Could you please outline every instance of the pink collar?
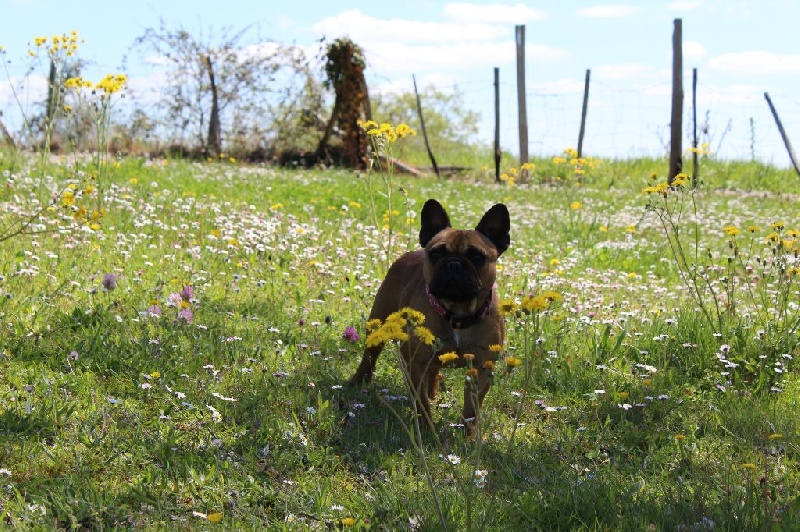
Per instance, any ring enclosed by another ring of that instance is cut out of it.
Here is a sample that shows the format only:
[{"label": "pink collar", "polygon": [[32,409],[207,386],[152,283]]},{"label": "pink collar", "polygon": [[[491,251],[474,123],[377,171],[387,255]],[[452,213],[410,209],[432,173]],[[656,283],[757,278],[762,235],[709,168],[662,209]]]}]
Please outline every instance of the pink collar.
[{"label": "pink collar", "polygon": [[484,319],[487,314],[492,304],[494,288],[484,304],[478,310],[475,314],[464,316],[457,316],[445,308],[441,303],[430,291],[430,287],[426,286],[427,297],[430,305],[442,318],[449,321],[453,329],[465,329]]}]

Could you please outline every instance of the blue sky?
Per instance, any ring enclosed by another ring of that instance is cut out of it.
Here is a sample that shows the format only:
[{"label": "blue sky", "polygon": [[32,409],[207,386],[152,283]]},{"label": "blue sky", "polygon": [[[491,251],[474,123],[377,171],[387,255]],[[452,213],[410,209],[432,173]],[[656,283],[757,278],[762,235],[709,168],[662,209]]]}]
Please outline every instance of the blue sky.
[{"label": "blue sky", "polygon": [[[85,40],[79,56],[91,63],[84,76],[92,80],[120,70],[123,58],[136,37],[163,19],[170,26],[204,33],[254,24],[263,37],[307,47],[313,56],[315,39],[348,35],[364,48],[368,63],[367,78],[371,91],[410,91],[412,73],[422,87],[431,84],[442,90],[460,89],[467,107],[482,113],[480,140],[490,143],[493,136],[493,67],[501,68],[501,134],[503,146],[517,152],[517,139],[514,25],[526,25],[528,116],[532,154],[551,155],[576,144],[585,71],[592,70],[585,152],[596,156],[619,157],[664,154],[670,112],[671,38],[675,17],[683,20],[686,109],[685,128],[689,128],[691,68],[699,71],[698,113],[701,124],[708,117],[708,140],[712,150],[727,158],[750,158],[751,154],[784,167],[789,162],[762,94],[769,91],[788,132],[800,149],[800,100],[795,89],[800,72],[800,44],[795,23],[800,19],[800,2],[777,0],[672,0],[640,2],[569,1],[565,2],[446,2],[419,0],[396,0],[392,2],[320,1],[266,1],[173,0],[161,2],[112,3],[89,0],[0,0],[0,45],[5,46],[10,77],[23,75],[24,56],[33,37],[77,30]],[[8,76],[0,74],[0,108],[11,121],[13,103],[8,96]],[[132,84],[146,85],[153,71],[132,63],[128,73]]]}]

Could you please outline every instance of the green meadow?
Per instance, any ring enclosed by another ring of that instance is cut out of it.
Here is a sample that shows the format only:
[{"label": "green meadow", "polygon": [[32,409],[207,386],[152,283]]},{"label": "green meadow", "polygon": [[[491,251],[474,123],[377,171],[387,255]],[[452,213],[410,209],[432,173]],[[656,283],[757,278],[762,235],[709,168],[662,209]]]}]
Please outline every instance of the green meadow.
[{"label": "green meadow", "polygon": [[[687,179],[666,186],[664,160],[603,161],[539,160],[529,174],[497,183],[479,160],[468,173],[442,179],[327,169],[289,170],[228,161],[201,163],[126,158],[103,165],[65,156],[50,162],[3,152],[0,163],[0,524],[11,529],[104,529],[108,528],[286,530],[793,530],[800,521],[800,382],[797,375],[800,313],[797,175],[768,165],[702,160],[697,189]],[[466,369],[448,369],[434,409],[435,431],[418,431],[394,345],[384,350],[372,385],[351,389],[345,385],[362,355],[368,309],[388,264],[404,251],[418,248],[419,210],[428,197],[442,202],[456,227],[472,227],[492,203],[505,202],[512,218],[511,247],[500,259],[497,283],[506,313],[507,341],[498,357],[477,438],[466,438],[459,416]]]}]

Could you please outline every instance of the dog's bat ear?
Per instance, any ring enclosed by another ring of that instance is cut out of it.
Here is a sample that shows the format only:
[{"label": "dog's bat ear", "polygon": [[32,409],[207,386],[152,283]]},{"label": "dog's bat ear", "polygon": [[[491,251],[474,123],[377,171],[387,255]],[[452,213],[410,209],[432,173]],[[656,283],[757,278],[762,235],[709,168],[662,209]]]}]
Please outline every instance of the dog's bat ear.
[{"label": "dog's bat ear", "polygon": [[419,235],[420,245],[424,248],[436,234],[446,228],[451,226],[449,218],[445,210],[439,202],[433,199],[429,199],[424,205],[421,214],[421,227]]},{"label": "dog's bat ear", "polygon": [[477,231],[487,237],[494,245],[498,252],[498,256],[508,249],[510,242],[510,217],[507,207],[503,204],[494,204],[484,215],[476,228]]}]

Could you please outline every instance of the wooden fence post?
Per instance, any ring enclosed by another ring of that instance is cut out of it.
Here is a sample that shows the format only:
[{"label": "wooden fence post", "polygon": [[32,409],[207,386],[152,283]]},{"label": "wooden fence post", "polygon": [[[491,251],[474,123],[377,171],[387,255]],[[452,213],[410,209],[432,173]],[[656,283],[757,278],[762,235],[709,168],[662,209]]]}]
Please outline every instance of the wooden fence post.
[{"label": "wooden fence post", "polygon": [[585,84],[582,108],[581,120],[577,148],[577,156],[579,159],[582,157],[583,143],[585,132],[585,128],[588,105],[589,90],[590,84],[590,69],[587,69],[585,76]]},{"label": "wooden fence post", "polygon": [[699,165],[698,158],[697,117],[697,68],[693,68],[692,87],[692,101],[693,123],[693,162],[692,187],[696,188],[698,184]]},{"label": "wooden fence post", "polygon": [[670,125],[671,131],[670,155],[669,166],[668,183],[672,184],[675,178],[682,170],[682,119],[683,107],[682,44],[682,19],[674,19],[674,28],[672,40],[673,61],[672,70],[672,98],[671,121]]},{"label": "wooden fence post", "polygon": [[414,90],[416,98],[417,109],[424,141],[428,155],[437,178],[441,177],[435,158],[430,147],[428,137],[426,131],[420,98],[418,92],[415,76],[412,75]]},{"label": "wooden fence post", "polygon": [[500,168],[502,152],[500,146],[500,108],[499,85],[499,67],[494,67],[494,96],[495,118],[494,151],[495,173],[495,180],[498,184],[500,181]]},{"label": "wooden fence post", "polygon": [[765,92],[764,96],[768,104],[781,136],[790,158],[792,164],[796,172],[800,175],[800,166],[789,139],[775,108],[767,92]]},{"label": "wooden fence post", "polygon": [[[518,25],[515,28],[516,34],[517,74],[518,112],[519,130],[520,154],[520,166],[528,162],[528,131],[526,101],[525,64],[525,25]],[[522,172],[521,177],[527,177],[527,172]]]}]

